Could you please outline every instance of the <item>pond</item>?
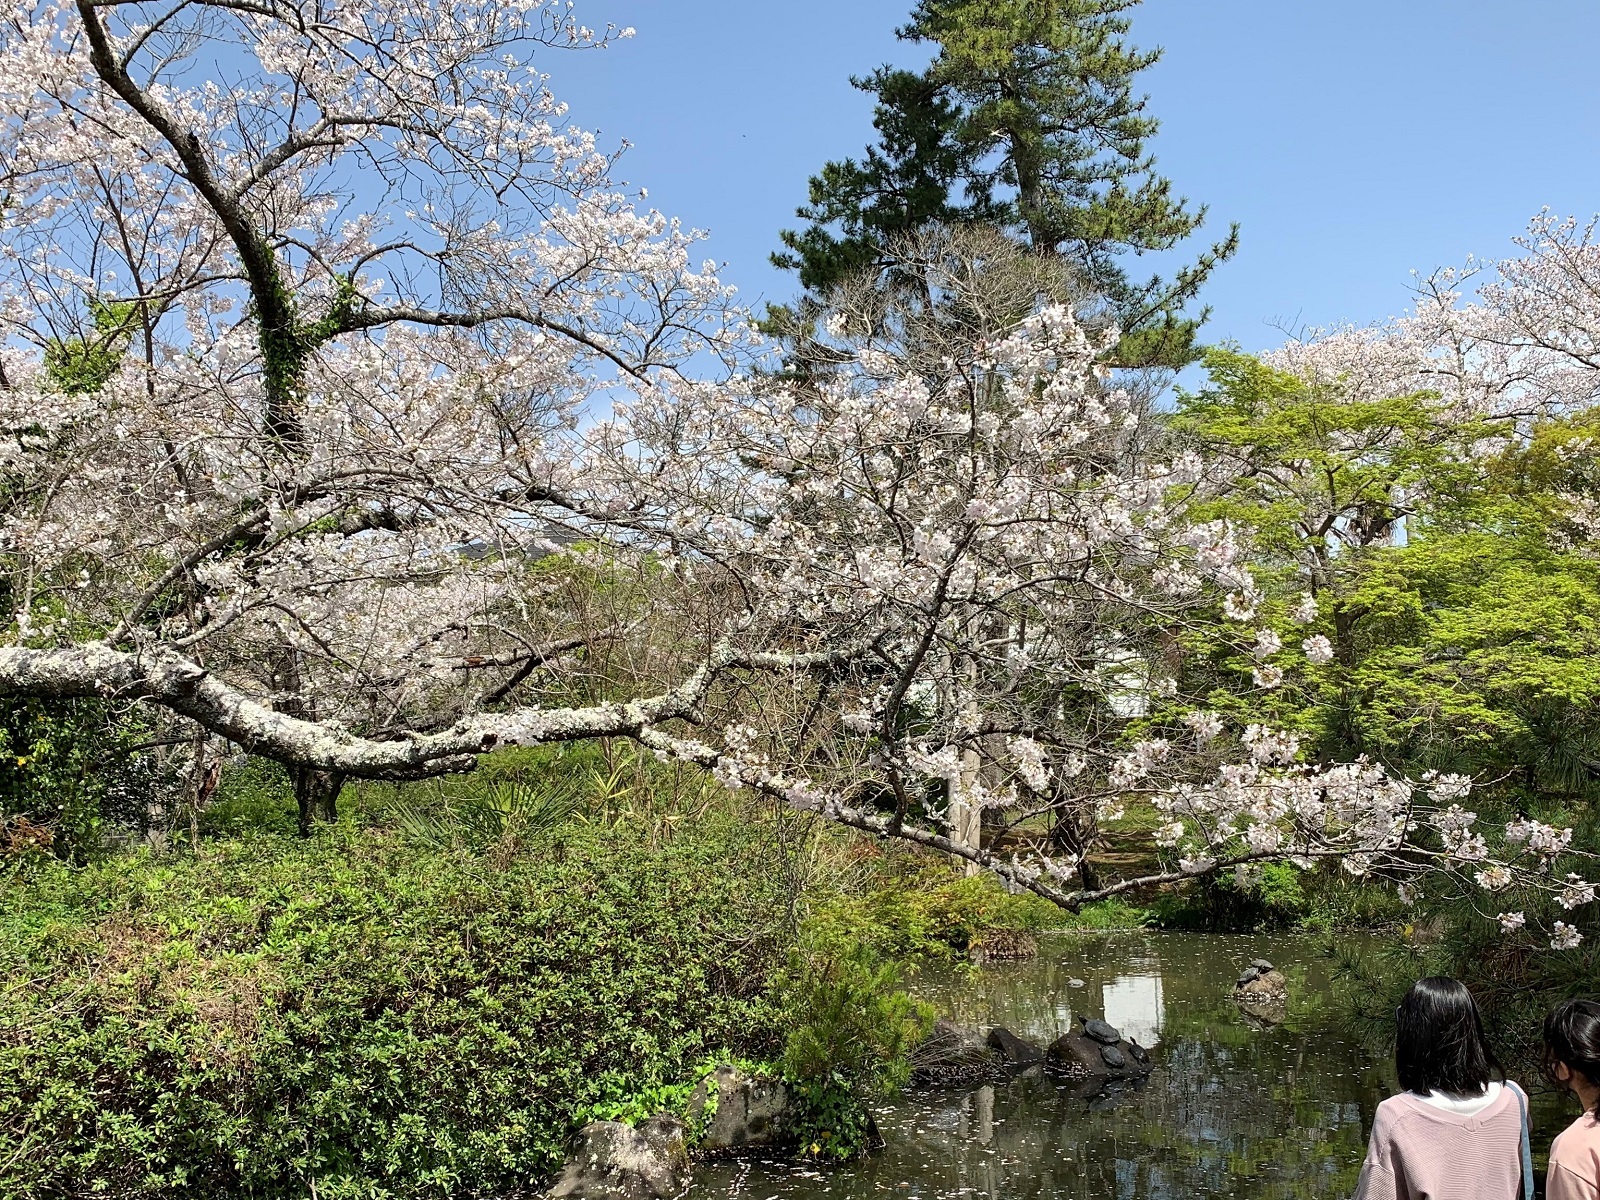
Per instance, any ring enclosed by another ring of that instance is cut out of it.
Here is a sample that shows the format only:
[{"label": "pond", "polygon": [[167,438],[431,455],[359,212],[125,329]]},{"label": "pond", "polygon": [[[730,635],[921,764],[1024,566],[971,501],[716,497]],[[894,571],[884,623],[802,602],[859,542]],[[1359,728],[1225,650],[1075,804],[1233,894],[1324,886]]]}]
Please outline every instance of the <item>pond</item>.
[{"label": "pond", "polygon": [[[912,988],[963,1025],[984,1029],[999,1024],[1042,1044],[1077,1026],[1080,1015],[1102,1018],[1152,1049],[1156,1070],[1143,1085],[1102,1093],[1035,1071],[999,1085],[944,1091],[912,1090],[877,1110],[886,1151],[857,1165],[827,1170],[761,1163],[719,1164],[698,1174],[694,1194],[742,1200],[891,1200],[941,1200],[960,1197],[1188,1200],[1197,1197],[1299,1198],[1348,1196],[1354,1188],[1376,1105],[1396,1089],[1391,1064],[1347,1031],[1333,999],[1329,965],[1309,939],[1217,935],[1142,934],[1095,938],[1063,934],[1043,939],[1035,960],[917,979]],[[1271,959],[1290,978],[1291,1000],[1284,1023],[1269,1026],[1246,1018],[1227,997],[1234,979],[1251,959]],[[1542,1150],[1572,1116],[1555,1095],[1535,1097],[1535,1150]]]}]

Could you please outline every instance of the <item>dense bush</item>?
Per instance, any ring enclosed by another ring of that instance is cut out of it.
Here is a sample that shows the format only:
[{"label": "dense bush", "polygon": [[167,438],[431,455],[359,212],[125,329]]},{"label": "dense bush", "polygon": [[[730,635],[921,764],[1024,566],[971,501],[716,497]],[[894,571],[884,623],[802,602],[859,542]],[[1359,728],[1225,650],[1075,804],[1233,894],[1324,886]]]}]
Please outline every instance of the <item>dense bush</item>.
[{"label": "dense bush", "polygon": [[424,849],[386,832],[339,830],[309,841],[274,836],[212,843],[199,856],[124,857],[79,870],[35,858],[0,887],[0,1125],[6,1131],[0,1190],[6,1197],[117,1196],[461,1196],[515,1193],[555,1166],[577,1110],[678,1079],[720,1050],[773,1059],[782,1049],[781,1018],[767,990],[789,947],[771,915],[783,911],[753,835],[737,822],[712,819],[669,838],[601,824],[572,826],[540,851],[504,863]]},{"label": "dense bush", "polygon": [[1067,927],[1101,928],[1137,926],[1143,915],[1119,904],[1098,905],[1074,915],[1031,893],[1011,894],[991,875],[965,877],[949,862],[930,855],[898,852],[875,857],[858,881],[815,897],[810,924],[838,944],[855,940],[885,958],[910,961],[963,956],[993,931],[1030,931]]},{"label": "dense bush", "polygon": [[793,950],[780,987],[791,1018],[782,1061],[783,1072],[800,1093],[802,1115],[797,1138],[802,1155],[843,1160],[869,1149],[874,1130],[864,1101],[895,1093],[910,1079],[910,1052],[929,1033],[936,1015],[928,1004],[913,999],[900,989],[901,975],[897,964],[882,959],[867,945],[828,926],[812,923],[802,930],[801,944]]},{"label": "dense bush", "polygon": [[298,813],[289,772],[281,764],[251,756],[243,765],[231,765],[222,772],[212,802],[198,817],[199,833],[208,840],[265,834],[295,835],[298,829]]},{"label": "dense bush", "polygon": [[1216,932],[1253,932],[1273,930],[1315,931],[1396,928],[1405,923],[1409,912],[1384,883],[1354,879],[1332,863],[1303,871],[1289,864],[1266,864],[1242,881],[1232,872],[1197,881],[1181,889],[1163,892],[1154,898],[1147,913],[1152,923],[1162,929]]},{"label": "dense bush", "polygon": [[150,723],[103,700],[0,699],[0,851],[5,847],[7,829],[16,825],[45,832],[44,845],[59,856],[80,861],[101,851],[106,830],[138,831],[148,828],[152,817],[164,818],[178,791],[169,767],[156,756],[140,749],[154,738]]}]

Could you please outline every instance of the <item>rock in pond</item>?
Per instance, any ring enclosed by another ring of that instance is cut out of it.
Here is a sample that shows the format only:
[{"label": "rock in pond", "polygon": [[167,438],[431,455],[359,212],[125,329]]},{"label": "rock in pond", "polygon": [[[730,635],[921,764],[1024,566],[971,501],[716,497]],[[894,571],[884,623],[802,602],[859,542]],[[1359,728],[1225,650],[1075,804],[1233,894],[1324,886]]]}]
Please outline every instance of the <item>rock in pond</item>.
[{"label": "rock in pond", "polygon": [[1281,1003],[1287,999],[1287,978],[1275,969],[1259,972],[1253,968],[1243,974],[1234,990],[1235,999],[1263,1003],[1273,1002]]},{"label": "rock in pond", "polygon": [[1010,1070],[1000,1053],[990,1047],[984,1036],[942,1017],[934,1025],[928,1037],[910,1053],[913,1082],[926,1086],[957,1086],[1006,1078]]},{"label": "rock in pond", "polygon": [[1232,993],[1232,998],[1247,1016],[1264,1025],[1280,1024],[1286,1014],[1288,983],[1284,975],[1273,967],[1262,971],[1253,964],[1251,968],[1241,976]]},{"label": "rock in pond", "polygon": [[1052,1070],[1070,1079],[1111,1081],[1143,1079],[1152,1069],[1148,1053],[1134,1043],[1120,1038],[1105,1043],[1083,1031],[1063,1035],[1050,1045],[1047,1051],[1047,1063]]},{"label": "rock in pond", "polygon": [[559,1178],[546,1194],[547,1200],[664,1200],[681,1194],[688,1184],[689,1166],[683,1123],[663,1113],[636,1127],[602,1120],[586,1126],[579,1134],[576,1149]]},{"label": "rock in pond", "polygon": [[995,1027],[988,1034],[987,1045],[1009,1064],[1016,1066],[1026,1066],[1043,1062],[1046,1054],[1042,1048],[1022,1038],[1003,1027]]},{"label": "rock in pond", "polygon": [[1022,931],[999,929],[986,932],[969,950],[969,957],[976,963],[1012,962],[1032,960],[1037,954],[1037,941],[1033,935]]},{"label": "rock in pond", "polygon": [[795,1101],[788,1087],[780,1080],[750,1075],[733,1066],[719,1066],[699,1084],[690,1097],[687,1113],[691,1126],[698,1127],[714,1091],[716,1098],[696,1148],[701,1153],[719,1155],[786,1145],[792,1139],[795,1117]]}]

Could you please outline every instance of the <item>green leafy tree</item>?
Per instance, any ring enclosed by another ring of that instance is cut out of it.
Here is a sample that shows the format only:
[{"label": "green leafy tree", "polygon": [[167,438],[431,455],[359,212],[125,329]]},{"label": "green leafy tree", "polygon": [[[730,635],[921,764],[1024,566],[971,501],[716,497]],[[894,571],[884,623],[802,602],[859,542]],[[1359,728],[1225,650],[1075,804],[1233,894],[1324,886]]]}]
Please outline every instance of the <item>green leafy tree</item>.
[{"label": "green leafy tree", "polygon": [[[1362,754],[1413,780],[1435,771],[1468,775],[1476,781],[1469,806],[1486,830],[1525,818],[1572,830],[1571,850],[1588,856],[1600,841],[1600,562],[1593,554],[1600,475],[1590,448],[1600,419],[1592,412],[1530,425],[1478,417],[1431,391],[1385,396],[1372,373],[1294,373],[1234,352],[1209,352],[1210,387],[1179,398],[1173,432],[1193,438],[1230,489],[1195,512],[1250,529],[1257,597],[1249,621],[1218,619],[1179,634],[1184,691],[1209,691],[1209,705],[1245,722],[1294,731],[1307,760],[1349,761]],[[1506,936],[1499,913],[1547,930],[1555,920],[1596,935],[1589,906],[1567,907],[1539,889],[1501,883],[1468,868],[1453,883],[1410,894],[1418,915],[1438,918],[1447,934],[1430,969],[1480,979],[1512,972],[1520,987],[1562,993],[1561,969],[1529,966],[1526,940]],[[1263,682],[1263,663],[1283,671],[1281,685]],[[1174,729],[1175,710],[1154,716]]]},{"label": "green leafy tree", "polygon": [[[1237,484],[1195,515],[1225,519],[1251,529],[1258,577],[1267,587],[1262,616],[1301,663],[1280,689],[1242,688],[1253,660],[1240,625],[1224,622],[1188,638],[1188,670],[1214,673],[1217,701],[1248,717],[1296,727],[1327,758],[1367,754],[1411,775],[1430,769],[1471,773],[1519,808],[1584,804],[1600,775],[1600,573],[1580,520],[1586,497],[1600,493],[1588,448],[1595,415],[1551,422],[1519,437],[1508,423],[1464,416],[1429,392],[1374,400],[1337,381],[1312,382],[1235,352],[1211,351],[1206,359],[1212,386],[1180,397],[1174,427],[1197,443]],[[1307,592],[1316,598],[1315,615],[1291,619]],[[1304,648],[1323,637],[1332,656]]]},{"label": "green leafy tree", "polygon": [[1126,333],[1116,357],[1125,365],[1175,365],[1191,360],[1199,317],[1182,315],[1214,268],[1235,251],[1237,229],[1170,278],[1135,282],[1122,264],[1124,255],[1171,250],[1201,227],[1206,209],[1193,209],[1156,170],[1145,145],[1159,128],[1133,84],[1161,53],[1136,49],[1125,41],[1135,0],[921,0],[899,37],[937,47],[932,64],[922,73],[884,68],[853,84],[876,95],[878,141],[862,158],[831,162],[811,180],[809,204],[797,211],[808,226],[780,234],[786,250],[773,256],[776,265],[796,270],[808,292],[823,294],[853,271],[894,268],[896,238],[938,223],[997,222],[1035,251],[1071,258],[1092,291],[1107,299]]},{"label": "green leafy tree", "polygon": [[1471,772],[1481,778],[1502,780],[1528,800],[1567,804],[1587,798],[1600,774],[1600,630],[1600,565],[1585,555],[1553,549],[1534,537],[1447,531],[1383,555],[1342,600],[1355,636],[1347,686],[1322,698],[1336,705],[1325,723],[1361,748],[1395,762]]},{"label": "green leafy tree", "polygon": [[1413,533],[1437,515],[1439,497],[1463,502],[1479,473],[1471,461],[1473,445],[1505,431],[1504,423],[1457,417],[1430,392],[1372,398],[1334,381],[1309,380],[1233,350],[1212,348],[1203,357],[1210,385],[1195,393],[1180,392],[1172,425],[1178,434],[1193,439],[1230,486],[1195,512],[1197,518],[1224,518],[1249,528],[1258,557],[1256,567],[1300,578],[1302,586],[1318,596],[1364,560],[1365,551],[1392,545],[1403,530]]}]

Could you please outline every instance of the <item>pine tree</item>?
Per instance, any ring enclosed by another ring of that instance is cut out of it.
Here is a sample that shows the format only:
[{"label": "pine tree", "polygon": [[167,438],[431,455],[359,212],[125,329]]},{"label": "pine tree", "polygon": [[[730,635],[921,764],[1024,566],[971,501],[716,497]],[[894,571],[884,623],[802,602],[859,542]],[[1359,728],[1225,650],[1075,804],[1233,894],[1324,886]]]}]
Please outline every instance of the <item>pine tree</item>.
[{"label": "pine tree", "polygon": [[1201,227],[1206,211],[1173,194],[1171,182],[1157,173],[1146,145],[1159,126],[1134,88],[1135,78],[1159,59],[1160,50],[1141,51],[1126,42],[1134,0],[920,0],[899,37],[937,47],[933,62],[923,73],[885,68],[852,83],[879,98],[874,123],[880,138],[861,158],[828,163],[810,183],[810,203],[797,211],[808,227],[780,234],[787,251],[772,256],[777,265],[799,271],[801,285],[814,294],[825,292],[852,271],[891,268],[895,237],[938,223],[996,222],[1039,253],[1066,256],[1078,266],[1089,288],[1106,299],[1126,332],[1117,357],[1128,365],[1176,365],[1193,359],[1195,333],[1204,316],[1183,315],[1214,267],[1235,251],[1237,228],[1170,278],[1133,282],[1123,264],[1126,255],[1170,250]]},{"label": "pine tree", "polygon": [[879,143],[866,149],[864,161],[829,162],[810,182],[810,203],[796,213],[811,224],[801,232],[785,230],[779,234],[788,251],[772,255],[775,265],[798,271],[802,288],[820,294],[864,268],[883,266],[885,247],[896,235],[913,232],[935,224],[962,224],[972,222],[980,206],[962,202],[957,194],[972,166],[959,138],[960,109],[944,93],[944,88],[921,73],[883,67],[865,79],[851,78],[853,86],[878,96],[874,121]]}]

